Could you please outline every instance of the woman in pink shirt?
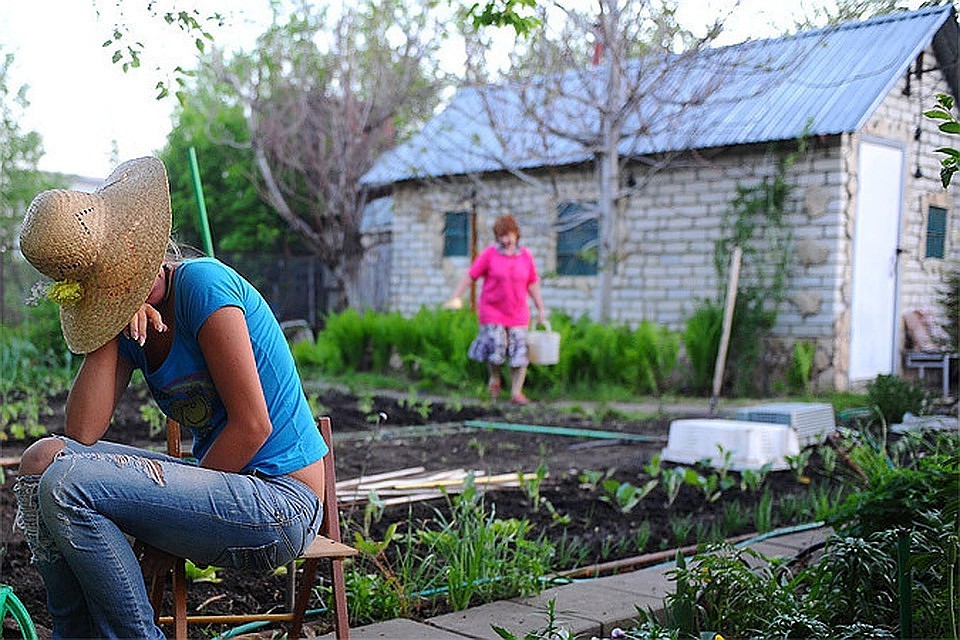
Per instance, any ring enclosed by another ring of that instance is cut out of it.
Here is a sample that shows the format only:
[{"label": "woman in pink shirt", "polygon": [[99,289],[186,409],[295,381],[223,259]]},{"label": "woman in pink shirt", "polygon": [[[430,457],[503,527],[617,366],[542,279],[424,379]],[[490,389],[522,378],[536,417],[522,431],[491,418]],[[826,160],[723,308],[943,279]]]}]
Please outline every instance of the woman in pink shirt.
[{"label": "woman in pink shirt", "polygon": [[518,405],[530,404],[522,391],[528,363],[526,338],[530,320],[530,311],[527,301],[528,294],[533,300],[538,313],[538,324],[544,324],[546,316],[534,260],[529,250],[518,245],[520,230],[513,215],[502,215],[495,220],[493,227],[496,244],[488,246],[476,259],[458,284],[451,297],[444,306],[458,309],[461,305],[460,299],[472,282],[484,278],[477,310],[479,325],[478,335],[469,347],[468,357],[473,360],[487,363],[489,373],[488,386],[491,398],[498,399],[501,389],[501,366],[508,361],[511,371],[511,401]]}]

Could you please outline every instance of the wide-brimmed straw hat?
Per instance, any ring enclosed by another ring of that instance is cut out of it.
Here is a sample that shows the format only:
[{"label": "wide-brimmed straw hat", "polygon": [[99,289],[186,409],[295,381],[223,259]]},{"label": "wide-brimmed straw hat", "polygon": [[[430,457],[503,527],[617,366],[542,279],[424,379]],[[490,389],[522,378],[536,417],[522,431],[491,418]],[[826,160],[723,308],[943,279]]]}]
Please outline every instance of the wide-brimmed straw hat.
[{"label": "wide-brimmed straw hat", "polygon": [[26,212],[20,234],[20,250],[32,265],[55,282],[52,288],[58,294],[49,296],[60,304],[61,327],[69,350],[79,354],[89,353],[102,346],[121,331],[148,296],[163,260],[171,229],[171,210],[168,181],[163,163],[158,158],[146,157],[124,162],[92,193],[69,190],[48,190],[36,196]]}]

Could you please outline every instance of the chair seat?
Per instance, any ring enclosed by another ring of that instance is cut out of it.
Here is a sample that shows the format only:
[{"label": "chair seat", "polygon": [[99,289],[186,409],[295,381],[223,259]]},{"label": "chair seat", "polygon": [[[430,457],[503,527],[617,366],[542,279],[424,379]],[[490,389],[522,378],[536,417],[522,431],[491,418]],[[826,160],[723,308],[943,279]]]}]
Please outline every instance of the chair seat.
[{"label": "chair seat", "polygon": [[300,558],[343,558],[356,556],[359,552],[352,547],[323,536],[317,536]]}]

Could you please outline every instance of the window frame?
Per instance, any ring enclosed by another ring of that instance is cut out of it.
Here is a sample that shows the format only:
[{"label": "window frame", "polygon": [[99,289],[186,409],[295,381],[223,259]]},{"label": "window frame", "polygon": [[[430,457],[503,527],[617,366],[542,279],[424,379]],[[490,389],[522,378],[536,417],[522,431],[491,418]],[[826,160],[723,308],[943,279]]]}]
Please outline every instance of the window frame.
[{"label": "window frame", "polygon": [[[935,205],[928,205],[927,210],[925,245],[924,258],[943,259],[946,254],[946,242],[948,218],[948,208]],[[939,220],[939,229],[934,228],[934,220]]]},{"label": "window frame", "polygon": [[[470,253],[470,212],[465,210],[444,212],[443,245],[442,257],[468,257]],[[459,218],[463,218],[455,225],[451,222]],[[454,229],[458,225],[460,229]]]},{"label": "window frame", "polygon": [[[596,201],[566,200],[557,204],[555,228],[556,235],[555,258],[557,276],[575,277],[596,276],[599,270],[598,259],[590,260],[581,256],[584,251],[599,249],[599,220]],[[573,224],[563,219],[575,216],[582,217],[580,221]]]}]

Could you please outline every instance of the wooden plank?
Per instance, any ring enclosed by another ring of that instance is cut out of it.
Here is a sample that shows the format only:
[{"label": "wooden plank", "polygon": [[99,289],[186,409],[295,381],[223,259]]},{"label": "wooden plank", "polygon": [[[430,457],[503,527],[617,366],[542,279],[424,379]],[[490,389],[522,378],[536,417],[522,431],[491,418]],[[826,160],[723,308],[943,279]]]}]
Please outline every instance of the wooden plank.
[{"label": "wooden plank", "polygon": [[[474,477],[474,484],[498,484],[514,483],[518,485],[520,479],[517,473],[511,474],[503,474],[491,476]],[[422,481],[397,483],[397,488],[414,488],[430,486],[448,486],[462,484],[466,478],[465,478],[436,481]],[[536,477],[535,473],[523,474],[524,480],[528,480]]]},{"label": "wooden plank", "polygon": [[335,484],[339,493],[341,488],[349,488],[367,482],[380,481],[378,480],[407,476],[426,471],[424,467],[414,467],[403,469],[358,477],[358,478],[340,481]]}]

